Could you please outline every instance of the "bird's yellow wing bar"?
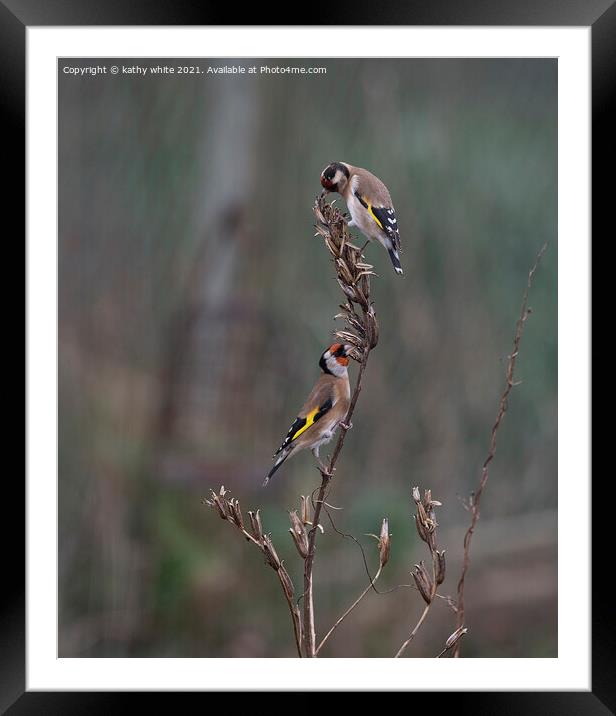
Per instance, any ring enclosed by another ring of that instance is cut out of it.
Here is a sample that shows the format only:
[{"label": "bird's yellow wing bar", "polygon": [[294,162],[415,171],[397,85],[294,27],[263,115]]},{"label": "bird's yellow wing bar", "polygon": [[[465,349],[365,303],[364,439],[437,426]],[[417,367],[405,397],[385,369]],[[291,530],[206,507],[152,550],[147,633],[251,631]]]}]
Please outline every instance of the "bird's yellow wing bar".
[{"label": "bird's yellow wing bar", "polygon": [[374,220],[377,224],[382,230],[385,230],[382,223],[373,211],[372,206],[369,202],[367,205],[367,209],[369,213]]},{"label": "bird's yellow wing bar", "polygon": [[381,221],[375,214],[373,210],[372,205],[365,197],[359,194],[356,190],[354,193],[356,197],[368,212],[373,219],[381,229],[385,231],[385,229]]},{"label": "bird's yellow wing bar", "polygon": [[317,407],[305,416],[305,423],[291,436],[290,440],[292,441],[296,439],[312,425],[313,425],[315,421],[315,417],[321,408]]},{"label": "bird's yellow wing bar", "polygon": [[302,434],[330,410],[333,404],[329,397],[322,405],[316,407],[305,416],[296,418],[282,444],[274,455],[274,457],[280,453],[285,448]]}]

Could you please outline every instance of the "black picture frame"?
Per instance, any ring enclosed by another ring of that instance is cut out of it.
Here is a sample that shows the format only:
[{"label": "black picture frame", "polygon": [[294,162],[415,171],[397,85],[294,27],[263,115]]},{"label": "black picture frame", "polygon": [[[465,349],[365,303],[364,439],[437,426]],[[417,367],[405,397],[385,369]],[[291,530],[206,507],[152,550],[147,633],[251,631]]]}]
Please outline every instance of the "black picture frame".
[{"label": "black picture frame", "polygon": [[[603,183],[598,177],[611,175],[613,151],[604,151],[612,142],[614,91],[616,84],[616,0],[520,0],[508,3],[501,0],[398,0],[394,2],[368,3],[363,0],[344,1],[328,7],[322,14],[329,25],[343,24],[372,25],[592,26],[592,211],[595,230],[610,207],[607,194],[613,192],[613,180]],[[25,236],[26,27],[30,26],[155,25],[231,25],[239,12],[233,5],[193,0],[65,0],[0,0],[0,104],[5,125],[4,155],[8,164],[4,173],[4,205],[17,224],[13,237]],[[24,484],[14,472],[5,475],[3,497],[5,518],[2,523],[5,566],[0,611],[0,712],[13,714],[71,714],[116,711],[128,695],[106,692],[25,692],[25,537]],[[455,693],[456,707],[472,707],[474,713],[543,714],[597,714],[616,713],[613,612],[609,592],[598,586],[592,593],[592,692],[470,692]],[[298,24],[286,4],[274,2],[266,6],[241,4],[242,25]],[[608,523],[609,502],[604,492],[592,507],[593,543],[592,571],[597,581],[605,571],[607,544],[598,536],[599,524]],[[158,709],[169,703],[170,693],[155,694]],[[575,565],[571,565],[571,589],[585,576],[576,576]],[[315,22],[307,5],[308,25]]]}]

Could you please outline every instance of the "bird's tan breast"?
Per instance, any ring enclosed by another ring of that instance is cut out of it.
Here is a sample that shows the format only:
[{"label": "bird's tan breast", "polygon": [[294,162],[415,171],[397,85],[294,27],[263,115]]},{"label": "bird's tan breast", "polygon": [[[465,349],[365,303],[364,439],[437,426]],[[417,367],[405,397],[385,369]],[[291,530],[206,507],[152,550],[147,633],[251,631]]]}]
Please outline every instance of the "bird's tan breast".
[{"label": "bird's tan breast", "polygon": [[348,376],[341,378],[324,373],[321,377],[309,399],[304,406],[301,412],[307,414],[317,405],[321,404],[330,398],[333,404],[330,410],[311,426],[297,439],[298,447],[308,446],[317,440],[322,433],[332,431],[346,416],[350,403],[350,387]]}]

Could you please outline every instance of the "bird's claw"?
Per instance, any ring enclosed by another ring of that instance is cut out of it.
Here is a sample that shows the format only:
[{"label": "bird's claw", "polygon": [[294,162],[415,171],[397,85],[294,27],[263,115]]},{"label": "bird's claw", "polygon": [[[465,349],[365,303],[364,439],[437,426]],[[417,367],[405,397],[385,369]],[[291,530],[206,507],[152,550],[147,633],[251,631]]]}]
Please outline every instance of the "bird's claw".
[{"label": "bird's claw", "polygon": [[347,424],[343,422],[341,422],[340,425],[340,427],[346,431],[350,430],[353,426],[353,424],[354,423],[350,422]]}]

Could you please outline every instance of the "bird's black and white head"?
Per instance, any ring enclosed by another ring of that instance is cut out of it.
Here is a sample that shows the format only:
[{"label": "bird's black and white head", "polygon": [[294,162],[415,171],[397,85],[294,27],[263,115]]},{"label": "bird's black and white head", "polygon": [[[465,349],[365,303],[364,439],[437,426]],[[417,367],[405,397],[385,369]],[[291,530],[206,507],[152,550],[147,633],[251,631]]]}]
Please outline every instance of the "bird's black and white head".
[{"label": "bird's black and white head", "polygon": [[322,171],[320,179],[321,184],[327,192],[335,192],[342,193],[349,179],[350,175],[349,166],[343,163],[337,162],[332,162]]},{"label": "bird's black and white head", "polygon": [[335,343],[330,346],[321,356],[319,363],[320,368],[326,373],[334,375],[338,377],[342,377],[346,375],[349,362],[349,355],[354,346],[347,344]]}]

